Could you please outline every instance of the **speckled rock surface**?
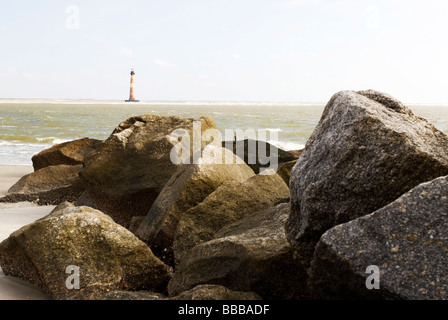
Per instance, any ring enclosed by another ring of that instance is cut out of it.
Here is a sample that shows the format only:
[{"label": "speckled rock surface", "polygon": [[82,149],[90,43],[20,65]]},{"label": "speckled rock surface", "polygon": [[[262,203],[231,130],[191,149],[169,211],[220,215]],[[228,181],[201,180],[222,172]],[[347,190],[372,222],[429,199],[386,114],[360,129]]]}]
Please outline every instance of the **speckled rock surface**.
[{"label": "speckled rock surface", "polygon": [[[315,295],[320,298],[337,299],[364,299],[368,298],[381,299],[410,299],[414,300],[437,299],[444,300],[448,299],[448,280],[447,276],[448,252],[448,177],[442,177],[427,183],[421,184],[392,203],[371,214],[333,228],[325,233],[316,247],[311,270],[311,281]],[[380,268],[380,290],[368,290],[365,285],[367,277],[366,268],[372,264]]]},{"label": "speckled rock surface", "polygon": [[[75,207],[71,204],[66,202],[58,206],[47,216],[16,231],[0,244],[0,264],[5,274],[15,276],[27,281],[39,287],[55,299],[96,299],[113,290],[149,290],[157,292],[164,292],[171,275],[169,268],[153,255],[149,248],[129,231],[116,223],[108,216],[90,207]],[[67,266],[75,266],[79,268],[80,289],[70,289],[66,288],[66,281],[69,276],[66,272]]]},{"label": "speckled rock surface", "polygon": [[204,130],[217,128],[211,118],[189,119],[175,116],[165,117],[148,114],[130,118],[119,125],[113,132],[110,137],[98,146],[95,151],[89,154],[84,160],[85,167],[80,172],[81,181],[97,208],[112,217],[114,221],[128,228],[133,216],[146,216],[156,198],[170,178],[176,171],[179,165],[172,162],[170,155],[173,148],[172,134],[175,129],[184,130],[189,133],[191,146],[195,138],[201,147],[200,135],[196,139],[193,133],[193,122],[198,121],[201,125],[201,134]]},{"label": "speckled rock surface", "polygon": [[243,292],[233,291],[218,285],[201,285],[184,292],[177,296],[169,298],[160,294],[147,291],[130,292],[128,291],[118,291],[110,292],[100,299],[102,300],[210,300],[261,300],[260,296],[253,292]]},{"label": "speckled rock surface", "polygon": [[289,189],[281,177],[275,173],[271,175],[255,175],[243,182],[229,182],[222,185],[212,193],[199,204],[183,213],[178,225],[175,235],[173,245],[175,261],[177,263],[189,255],[188,251],[199,244],[216,238],[216,232],[225,226],[254,213],[265,210],[271,207],[278,201],[288,197],[289,193]]},{"label": "speckled rock surface", "polygon": [[287,240],[284,228],[285,222],[289,215],[289,203],[284,203],[274,207],[247,217],[225,227],[217,232],[216,239],[201,244],[192,249],[187,256],[176,268],[168,287],[171,296],[179,294],[200,284],[211,283],[221,285],[233,290],[242,291],[254,291],[265,299],[289,299],[298,298],[301,277],[296,271],[296,264],[293,259],[292,248]]},{"label": "speckled rock surface", "polygon": [[222,147],[220,152],[223,158],[228,157],[233,160],[233,164],[211,164],[214,159],[206,160],[199,164],[186,164],[180,167],[167,183],[161,192],[144,219],[135,233],[138,237],[149,245],[152,250],[161,260],[170,265],[174,265],[173,241],[179,220],[184,212],[202,202],[207,196],[213,192],[224,183],[233,181],[242,182],[254,175],[254,171],[240,159],[237,165],[236,157],[232,152]]},{"label": "speckled rock surface", "polygon": [[99,298],[99,300],[166,300],[167,298],[166,296],[162,294],[149,291],[112,291]]},{"label": "speckled rock surface", "polygon": [[246,292],[229,290],[228,288],[218,285],[201,285],[197,286],[190,290],[183,292],[177,296],[169,298],[169,300],[261,300],[260,296],[253,292]]},{"label": "speckled rock surface", "polygon": [[308,268],[317,242],[323,233],[334,226],[371,213],[390,203],[419,184],[448,174],[448,137],[425,120],[412,114],[411,110],[395,99],[385,94],[373,91],[343,91],[334,95],[326,106],[320,121],[307,143],[304,151],[293,168],[290,181],[291,195],[291,215],[287,225],[288,237],[295,249],[297,258],[304,267]]}]

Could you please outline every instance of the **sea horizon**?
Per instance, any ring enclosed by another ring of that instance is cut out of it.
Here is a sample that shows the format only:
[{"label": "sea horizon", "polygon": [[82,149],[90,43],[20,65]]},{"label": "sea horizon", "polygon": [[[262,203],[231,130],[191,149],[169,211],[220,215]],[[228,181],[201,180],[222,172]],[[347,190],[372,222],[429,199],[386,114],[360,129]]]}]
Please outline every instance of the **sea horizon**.
[{"label": "sea horizon", "polygon": [[144,105],[220,105],[266,105],[293,105],[297,106],[320,105],[326,104],[328,102],[316,101],[250,101],[228,100],[140,100],[137,102],[129,102],[125,99],[121,100],[113,99],[108,100],[106,99],[65,99],[43,98],[0,98],[0,104],[16,104],[27,103],[44,104],[42,103],[61,104],[120,104],[133,106]]},{"label": "sea horizon", "polygon": [[[269,131],[271,136],[265,140],[286,151],[303,149],[307,141],[320,119],[326,103],[321,102],[214,101],[142,101],[137,103],[116,100],[66,99],[43,99],[1,98],[0,103],[0,164],[8,165],[32,165],[32,156],[56,144],[88,137],[94,139],[105,140],[120,123],[130,117],[148,113],[164,116],[178,116],[188,118],[196,118],[207,116],[213,119],[223,136],[226,129],[257,130]],[[406,104],[415,114],[426,119],[444,133],[448,134],[448,105],[428,104]]]},{"label": "sea horizon", "polygon": [[[136,102],[125,101],[128,99],[94,99],[72,98],[0,98],[0,104],[17,103],[37,103],[35,104],[44,103],[76,104],[108,104],[139,105],[151,105],[155,104],[170,105],[174,104],[179,105],[185,104],[186,105],[196,104],[211,105],[219,105],[223,104],[234,105],[293,105],[299,106],[318,105],[326,105],[331,97],[326,101],[299,101],[301,100],[294,101],[244,100],[175,100],[143,100],[141,99]],[[402,101],[403,104],[409,107],[416,106],[433,106],[448,107],[448,102],[420,102],[422,101],[410,102]]]}]

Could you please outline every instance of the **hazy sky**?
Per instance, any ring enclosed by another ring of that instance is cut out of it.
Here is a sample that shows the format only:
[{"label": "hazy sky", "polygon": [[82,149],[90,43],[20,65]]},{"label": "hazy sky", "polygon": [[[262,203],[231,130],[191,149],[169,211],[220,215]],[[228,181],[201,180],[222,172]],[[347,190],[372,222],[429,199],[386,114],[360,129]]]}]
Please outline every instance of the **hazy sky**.
[{"label": "hazy sky", "polygon": [[142,100],[157,101],[265,101],[326,102],[336,91],[347,90],[374,89],[388,93],[405,102],[448,103],[447,77],[448,73],[448,0],[376,0],[155,0],[114,0],[66,1],[62,0],[16,1],[0,0],[0,98],[109,99],[123,100],[129,97],[129,70],[134,67],[136,74],[136,97]]}]

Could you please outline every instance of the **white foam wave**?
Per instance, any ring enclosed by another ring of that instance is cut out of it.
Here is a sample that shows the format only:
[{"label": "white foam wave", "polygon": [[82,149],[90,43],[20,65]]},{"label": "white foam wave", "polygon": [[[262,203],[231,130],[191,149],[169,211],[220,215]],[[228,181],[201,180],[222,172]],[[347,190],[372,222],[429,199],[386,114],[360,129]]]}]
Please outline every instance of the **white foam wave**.
[{"label": "white foam wave", "polygon": [[279,132],[283,131],[282,129],[278,128],[267,128],[264,130],[272,132]]},{"label": "white foam wave", "polygon": [[269,143],[281,149],[286,151],[295,150],[300,150],[305,148],[305,145],[292,142],[270,140]]},{"label": "white foam wave", "polygon": [[58,144],[63,143],[69,141],[65,139],[59,139],[55,137],[43,137],[41,138],[35,138],[40,142],[41,142],[53,144]]},{"label": "white foam wave", "polygon": [[11,141],[4,140],[0,140],[0,146],[16,146],[20,147],[27,146],[51,146],[57,144],[63,143],[68,141],[70,140],[64,139],[60,139],[53,137],[43,137],[39,138],[36,138],[35,141],[21,141],[9,140]]},{"label": "white foam wave", "polygon": [[0,146],[5,146],[16,145],[18,144],[9,141],[1,140],[0,141]]}]

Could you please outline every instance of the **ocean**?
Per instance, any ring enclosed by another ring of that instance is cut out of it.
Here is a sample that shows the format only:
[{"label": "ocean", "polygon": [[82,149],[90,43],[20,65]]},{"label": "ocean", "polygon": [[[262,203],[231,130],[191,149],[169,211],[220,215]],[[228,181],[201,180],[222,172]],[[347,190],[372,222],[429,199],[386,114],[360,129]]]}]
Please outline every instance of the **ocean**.
[{"label": "ocean", "polygon": [[[151,102],[129,103],[108,101],[18,100],[12,100],[0,99],[0,164],[32,165],[31,159],[33,155],[58,143],[87,137],[98,139],[106,139],[118,124],[130,117],[145,114],[153,114],[167,116],[175,115],[190,118],[196,118],[207,116],[212,118],[223,135],[226,129],[256,130],[263,129],[272,132],[275,139],[270,139],[269,134],[266,140],[284,150],[295,150],[302,149],[318,123],[326,103],[250,103],[228,102]],[[425,118],[443,132],[448,134],[448,106],[440,105],[408,105],[415,114]]]}]

